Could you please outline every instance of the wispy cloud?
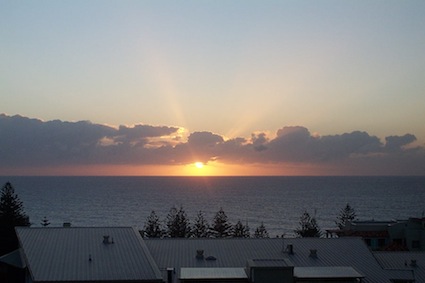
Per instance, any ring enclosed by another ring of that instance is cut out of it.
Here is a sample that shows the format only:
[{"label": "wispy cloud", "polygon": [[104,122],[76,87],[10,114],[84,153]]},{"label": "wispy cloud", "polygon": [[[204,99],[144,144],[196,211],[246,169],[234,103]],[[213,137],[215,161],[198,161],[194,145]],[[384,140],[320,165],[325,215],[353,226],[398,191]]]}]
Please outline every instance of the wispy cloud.
[{"label": "wispy cloud", "polygon": [[361,131],[332,135],[321,136],[310,132],[307,128],[299,126],[280,128],[273,137],[265,132],[255,132],[249,138],[239,137],[227,139],[220,135],[206,131],[192,133],[186,138],[181,135],[181,128],[173,126],[140,125],[112,127],[84,121],[77,122],[53,121],[45,121],[18,116],[10,116],[3,114],[0,117],[0,168],[17,167],[95,165],[181,165],[200,161],[207,162],[216,161],[226,164],[271,164],[278,165],[296,164],[327,168],[327,174],[334,172],[341,174],[414,174],[421,175],[425,174],[425,148],[421,146],[411,146],[416,139],[413,134],[385,137],[384,142],[380,138]]}]

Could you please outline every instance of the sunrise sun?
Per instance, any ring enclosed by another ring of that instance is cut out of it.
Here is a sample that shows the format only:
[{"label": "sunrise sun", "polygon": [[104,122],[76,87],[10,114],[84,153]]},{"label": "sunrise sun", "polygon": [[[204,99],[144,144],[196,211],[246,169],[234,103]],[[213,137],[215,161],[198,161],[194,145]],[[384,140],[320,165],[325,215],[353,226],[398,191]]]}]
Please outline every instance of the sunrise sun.
[{"label": "sunrise sun", "polygon": [[199,169],[203,168],[204,166],[205,165],[201,162],[195,162],[195,166]]}]

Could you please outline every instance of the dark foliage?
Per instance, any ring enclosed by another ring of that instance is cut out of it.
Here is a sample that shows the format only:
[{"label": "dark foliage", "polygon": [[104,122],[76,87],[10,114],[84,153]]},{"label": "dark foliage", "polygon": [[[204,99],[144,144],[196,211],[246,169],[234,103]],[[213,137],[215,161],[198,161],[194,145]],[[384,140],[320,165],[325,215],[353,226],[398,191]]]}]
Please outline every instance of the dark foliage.
[{"label": "dark foliage", "polygon": [[341,209],[336,221],[335,222],[339,229],[343,229],[346,225],[349,222],[355,220],[356,216],[356,213],[354,209],[347,203],[345,207],[342,209]]},{"label": "dark foliage", "polygon": [[191,231],[188,219],[186,213],[182,207],[178,210],[174,207],[173,206],[170,210],[169,214],[167,216],[167,223],[166,221],[167,229],[167,234],[169,237],[176,238],[185,238],[190,236]]},{"label": "dark foliage", "polygon": [[254,238],[269,238],[269,235],[265,227],[263,222],[261,222],[261,225],[257,227],[254,233]]},{"label": "dark foliage", "polygon": [[228,219],[227,215],[225,213],[221,207],[220,209],[216,214],[213,220],[213,224],[210,228],[211,234],[212,237],[219,238],[223,238],[230,237],[232,234],[232,226]]},{"label": "dark foliage", "polygon": [[250,237],[250,233],[248,224],[244,225],[239,219],[238,222],[233,226],[232,237],[239,238],[248,238]]},{"label": "dark foliage", "polygon": [[204,238],[209,237],[209,225],[207,221],[204,216],[204,213],[201,211],[199,211],[195,219],[195,221],[192,228],[192,236],[196,238]]},{"label": "dark foliage", "polygon": [[153,238],[160,238],[163,234],[164,233],[161,227],[161,224],[159,219],[155,212],[156,211],[152,211],[150,215],[147,218],[144,226],[143,235],[144,237]]},{"label": "dark foliage", "polygon": [[22,201],[19,198],[10,182],[7,182],[3,187],[1,191],[0,202],[0,254],[4,254],[13,251],[19,247],[17,237],[15,231],[15,227],[20,226],[30,226],[29,217],[25,214]]},{"label": "dark foliage", "polygon": [[303,237],[319,237],[321,236],[321,232],[316,220],[315,217],[311,217],[309,213],[305,211],[300,218],[299,225],[301,226],[295,230],[294,231],[298,236]]}]

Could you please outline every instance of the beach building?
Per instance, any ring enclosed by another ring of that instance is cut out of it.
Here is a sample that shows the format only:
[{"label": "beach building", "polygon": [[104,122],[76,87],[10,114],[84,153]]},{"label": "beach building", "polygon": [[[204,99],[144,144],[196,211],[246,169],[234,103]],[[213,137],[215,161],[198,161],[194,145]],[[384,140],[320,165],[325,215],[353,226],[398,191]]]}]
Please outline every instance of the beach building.
[{"label": "beach building", "polygon": [[340,237],[359,237],[363,238],[368,247],[374,250],[425,251],[425,218],[410,218],[406,220],[374,221],[356,221],[348,222],[346,226],[342,229],[330,230],[326,230],[328,238],[334,235]]},{"label": "beach building", "polygon": [[107,282],[111,283],[126,282],[207,283],[224,282],[265,283],[358,282],[384,282],[411,283],[424,282],[423,274],[425,258],[421,252],[410,257],[404,254],[407,265],[399,265],[405,261],[397,260],[398,264],[391,265],[392,259],[385,258],[386,254],[373,254],[361,238],[275,238],[256,239],[250,238],[212,239],[213,238],[193,239],[181,238],[143,239],[137,230],[127,227],[91,227],[30,228],[16,228],[21,249],[0,258],[1,267],[9,266],[13,273],[1,274],[2,282],[48,283],[53,282],[69,283],[74,282]]},{"label": "beach building", "polygon": [[387,270],[396,270],[395,273],[398,270],[408,270],[414,274],[415,282],[425,282],[425,252],[398,252],[378,251],[373,253],[375,257],[383,268]]},{"label": "beach building", "polygon": [[[279,238],[263,239],[234,239],[146,239],[146,244],[159,268],[163,271],[163,277],[166,277],[167,270],[173,270],[175,278],[183,280],[179,282],[221,282],[222,269],[233,268],[233,277],[228,277],[225,282],[365,282],[413,282],[414,277],[410,269],[394,273],[382,268],[371,252],[360,238],[336,238],[332,239],[316,238],[305,238],[283,239]],[[211,273],[204,273],[205,269]]]}]

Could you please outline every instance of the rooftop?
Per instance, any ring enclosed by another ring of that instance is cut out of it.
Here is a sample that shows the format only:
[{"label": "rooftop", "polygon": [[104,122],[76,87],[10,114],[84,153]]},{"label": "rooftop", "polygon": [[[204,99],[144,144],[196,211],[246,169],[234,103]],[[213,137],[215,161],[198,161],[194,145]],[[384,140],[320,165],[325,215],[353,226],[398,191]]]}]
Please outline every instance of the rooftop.
[{"label": "rooftop", "polygon": [[396,273],[410,271],[410,276],[414,275],[416,282],[425,282],[425,252],[384,252],[380,251],[378,252],[374,252],[373,254],[383,268],[388,270],[391,269],[391,272]]},{"label": "rooftop", "polygon": [[[285,260],[280,262],[276,261],[279,266],[289,265],[294,266],[294,270],[300,267],[309,267],[311,271],[318,271],[325,272],[327,267],[339,267],[338,271],[354,274],[360,277],[364,276],[363,282],[389,282],[391,276],[379,264],[365,244],[360,238],[342,238],[334,239],[312,238],[278,239],[279,238],[260,239],[173,239],[145,239],[146,244],[161,270],[171,267],[175,268],[177,276],[181,267],[195,267],[199,268],[210,267],[220,268],[225,267],[245,267],[248,259]],[[212,261],[196,258],[196,251],[200,249],[204,251],[205,256],[212,255],[217,259]],[[289,253],[286,249],[290,243],[293,248],[293,253]],[[311,257],[311,250],[316,250],[316,254]],[[305,274],[309,269],[304,269]],[[344,267],[353,268],[349,270]],[[318,270],[313,268],[320,267]]]},{"label": "rooftop", "polygon": [[209,279],[246,279],[247,275],[244,268],[233,268],[229,267],[225,268],[181,268],[181,273],[180,278],[185,280],[189,279],[193,280],[194,279],[204,279],[202,280]]},{"label": "rooftop", "polygon": [[109,280],[142,282],[147,280],[152,281],[162,281],[161,274],[138,231],[130,227],[88,228],[26,228],[20,227],[16,229],[23,253],[29,268],[33,282],[70,281],[105,281]]},{"label": "rooftop", "polygon": [[334,266],[330,267],[324,266],[326,267],[298,267],[294,268],[294,276],[298,278],[309,279],[320,279],[318,278],[325,279],[323,278],[330,279],[355,278],[361,278],[365,277],[350,266]]}]

